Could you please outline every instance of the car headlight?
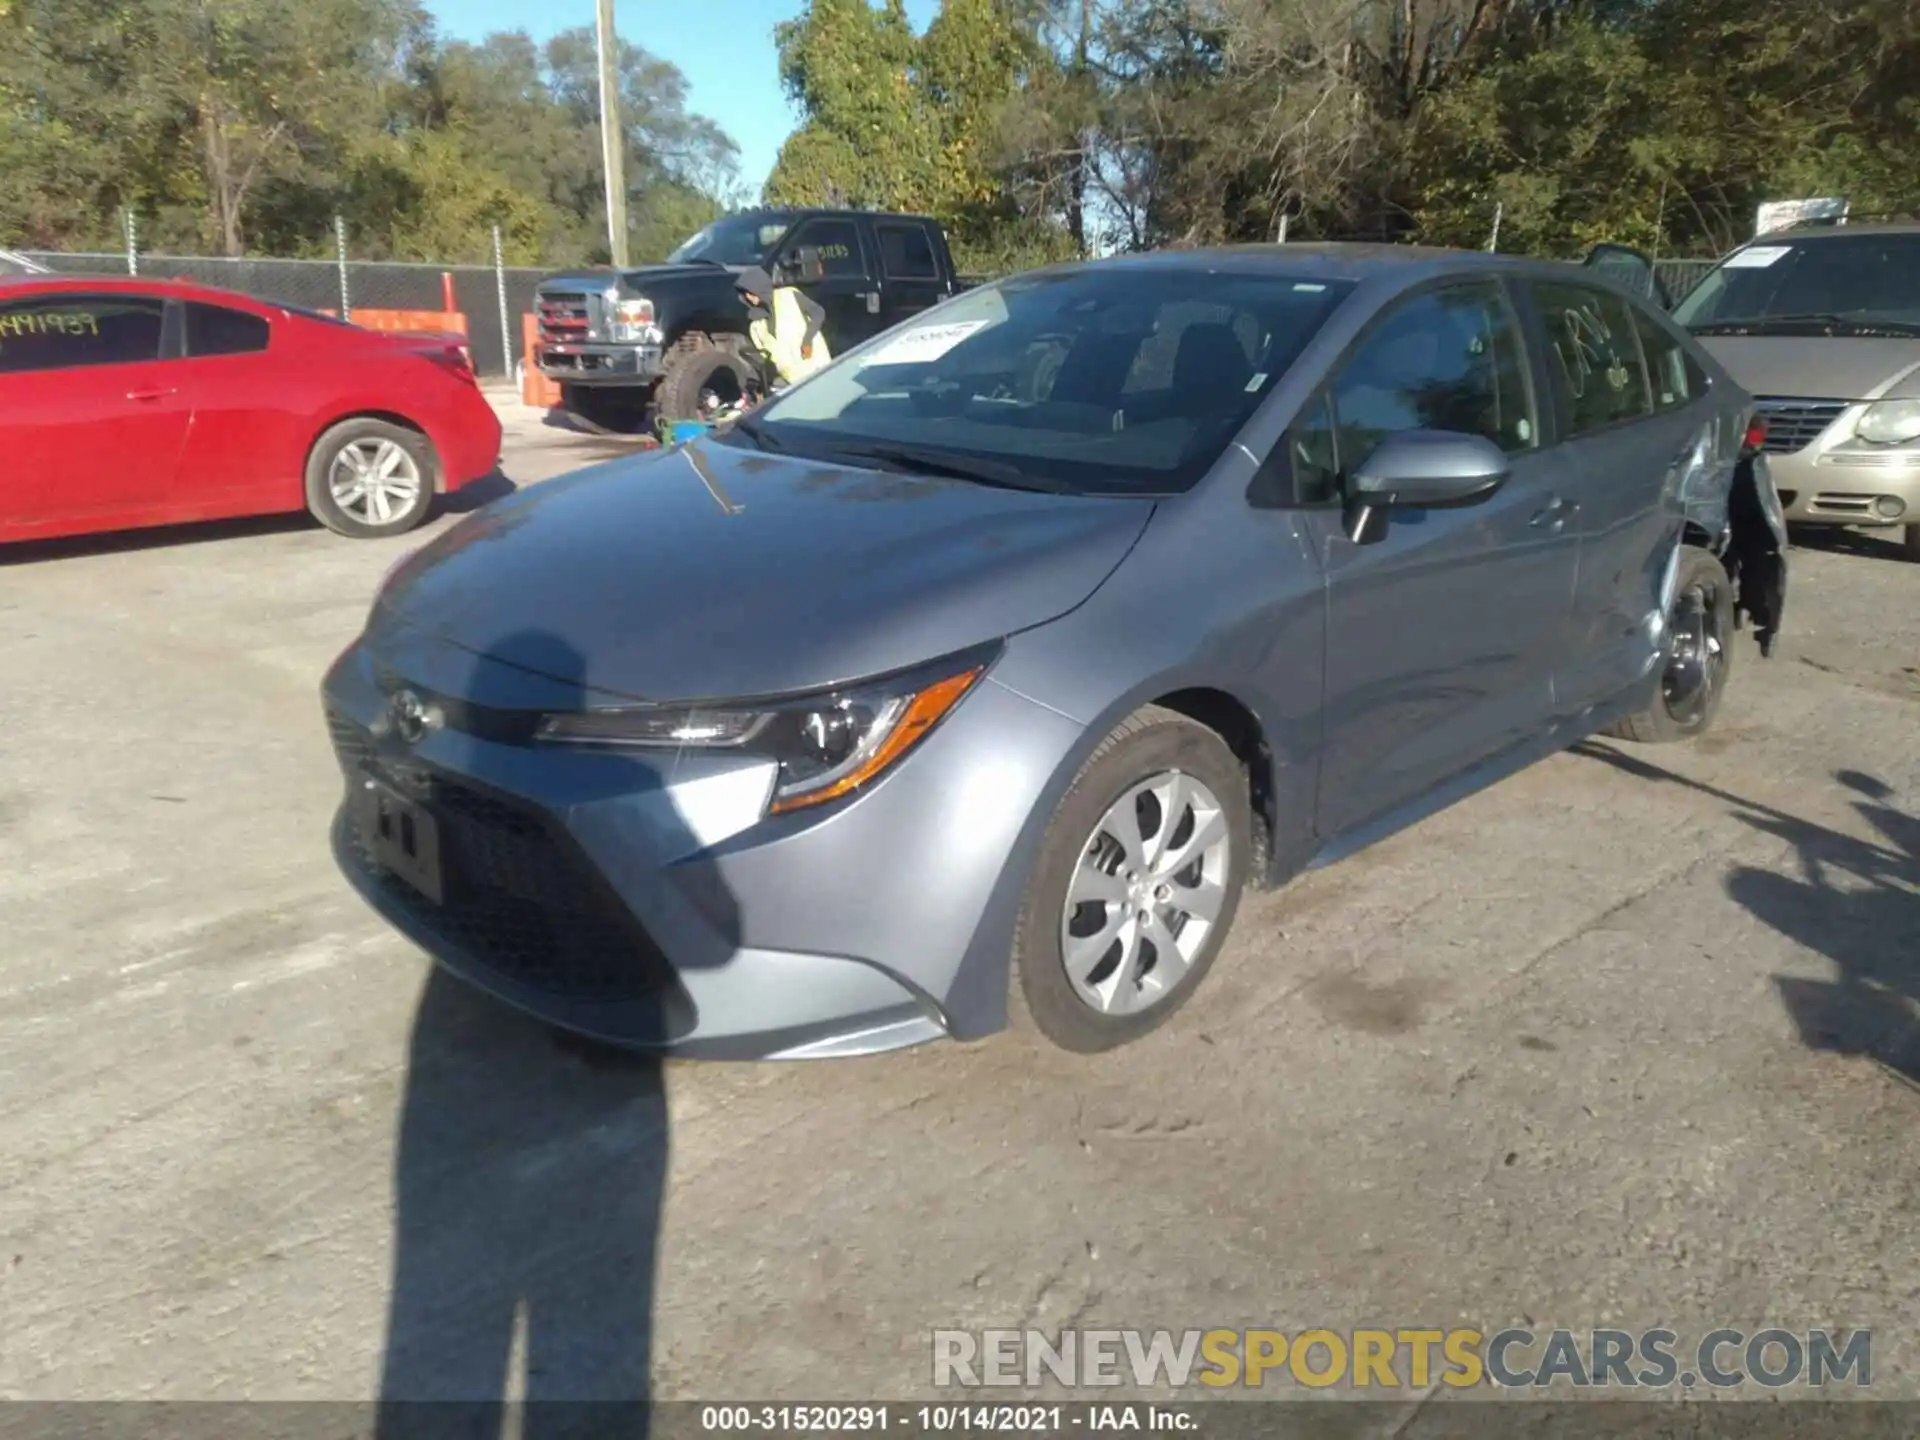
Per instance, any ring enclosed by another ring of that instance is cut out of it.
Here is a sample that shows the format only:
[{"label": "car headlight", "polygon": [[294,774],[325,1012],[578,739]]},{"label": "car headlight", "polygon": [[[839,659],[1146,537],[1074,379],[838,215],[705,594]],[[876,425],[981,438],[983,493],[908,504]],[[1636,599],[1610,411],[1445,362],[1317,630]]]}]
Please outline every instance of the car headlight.
[{"label": "car headlight", "polygon": [[612,306],[612,322],[613,338],[618,342],[643,343],[653,339],[655,321],[655,307],[650,299],[643,298],[617,299]]},{"label": "car headlight", "polygon": [[1900,445],[1920,440],[1920,399],[1879,400],[1869,406],[1855,426],[1856,438],[1873,445]]},{"label": "car headlight", "polygon": [[976,684],[992,662],[992,653],[977,650],[919,671],[831,692],[784,700],[698,707],[638,706],[546,715],[538,727],[535,738],[548,743],[661,750],[735,751],[766,756],[777,762],[778,772],[768,814],[789,812],[842,797],[873,781],[910,751]]}]

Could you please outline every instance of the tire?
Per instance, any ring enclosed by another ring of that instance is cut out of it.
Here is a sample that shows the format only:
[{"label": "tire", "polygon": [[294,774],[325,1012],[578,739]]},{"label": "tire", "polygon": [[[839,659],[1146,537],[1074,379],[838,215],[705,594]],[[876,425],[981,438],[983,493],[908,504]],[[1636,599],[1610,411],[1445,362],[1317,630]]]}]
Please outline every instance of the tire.
[{"label": "tire", "polygon": [[712,337],[703,333],[691,333],[680,338],[668,351],[661,379],[654,394],[657,417],[670,423],[701,419],[701,394],[711,388],[723,404],[743,398],[755,382],[754,371],[742,352],[744,339],[734,336]]},{"label": "tire", "polygon": [[[419,526],[431,513],[438,485],[439,464],[431,443],[421,433],[384,421],[363,417],[343,421],[329,428],[314,445],[307,460],[305,479],[306,508],[325,527],[348,538],[381,538],[405,533]],[[368,498],[374,493],[362,489],[357,496],[350,492],[357,462],[386,479],[378,488],[378,499]]]},{"label": "tire", "polygon": [[1909,523],[1903,527],[1901,546],[1902,552],[1907,560],[1920,563],[1920,523]]},{"label": "tire", "polygon": [[[1660,687],[1648,708],[1611,724],[1603,733],[1637,743],[1662,744],[1691,740],[1709,731],[1717,715],[1734,665],[1732,584],[1718,559],[1706,551],[1690,546],[1683,548],[1675,589],[1676,601],[1668,619]],[[1705,695],[1687,682],[1696,671],[1705,676]],[[1696,612],[1702,629],[1690,642]]]},{"label": "tire", "polygon": [[[1171,711],[1149,706],[1121,723],[1098,745],[1059,804],[1049,824],[1016,927],[1010,982],[1012,1028],[1037,1031],[1056,1046],[1077,1053],[1098,1053],[1132,1042],[1164,1025],[1186,1002],[1208,973],[1233,924],[1253,849],[1248,780],[1244,766],[1215,732]],[[1146,891],[1125,899],[1129,866],[1107,826],[1111,810],[1151,781],[1159,793],[1133,810],[1148,852],[1162,839],[1186,848],[1203,807],[1217,816],[1225,849],[1207,848],[1193,866],[1173,876],[1158,890],[1166,905]],[[1184,937],[1200,911],[1181,911],[1182,895],[1197,897],[1217,886],[1217,908],[1172,985],[1153,979],[1177,962],[1156,952],[1149,961],[1150,932],[1133,941],[1131,975],[1118,969],[1137,924],[1124,918],[1143,899],[1157,915],[1172,911],[1191,916],[1182,925],[1159,925],[1161,944]],[[1124,898],[1068,905],[1069,890],[1082,875],[1082,860],[1104,872],[1100,884]],[[1165,805],[1166,780],[1178,777],[1191,797],[1193,781],[1211,795],[1214,805],[1180,802],[1168,834]],[[1109,992],[1116,1002],[1099,1009],[1069,973],[1075,962],[1093,996]],[[1089,937],[1069,961],[1069,937]],[[1116,935],[1100,952],[1099,935]]]}]

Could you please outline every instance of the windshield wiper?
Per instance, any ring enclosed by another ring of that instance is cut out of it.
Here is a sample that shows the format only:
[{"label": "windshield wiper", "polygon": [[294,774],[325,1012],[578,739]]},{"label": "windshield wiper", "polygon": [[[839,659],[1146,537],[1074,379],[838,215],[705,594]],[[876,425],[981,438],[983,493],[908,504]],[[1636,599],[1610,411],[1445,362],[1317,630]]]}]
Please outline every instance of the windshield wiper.
[{"label": "windshield wiper", "polygon": [[1705,336],[1751,334],[1762,334],[1783,329],[1829,329],[1840,328],[1855,332],[1896,336],[1920,336],[1920,324],[1830,313],[1794,313],[1712,322],[1690,327],[1691,333]]},{"label": "windshield wiper", "polygon": [[875,461],[887,468],[909,473],[952,477],[1001,488],[1052,494],[1068,493],[1063,487],[1003,462],[907,446],[881,445],[835,446],[830,453],[833,458]]}]

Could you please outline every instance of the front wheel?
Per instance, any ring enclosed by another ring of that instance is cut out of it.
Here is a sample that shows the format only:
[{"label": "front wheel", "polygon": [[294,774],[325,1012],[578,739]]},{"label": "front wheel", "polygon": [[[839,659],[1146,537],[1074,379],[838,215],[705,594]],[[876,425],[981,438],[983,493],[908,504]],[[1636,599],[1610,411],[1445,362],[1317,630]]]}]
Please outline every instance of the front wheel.
[{"label": "front wheel", "polygon": [[431,443],[421,433],[373,418],[355,418],[338,423],[323,434],[309,453],[305,481],[308,510],[331,531],[352,538],[379,538],[408,532],[428,518],[436,488],[437,460]]},{"label": "front wheel", "polygon": [[1012,987],[1016,1025],[1030,1025],[1063,1049],[1084,1053],[1106,1051],[1141,1037],[1162,1025],[1190,998],[1217,957],[1235,917],[1251,851],[1251,816],[1246,770],[1218,734],[1174,712],[1150,706],[1120,724],[1101,742],[1063,798],[1049,826],[1016,930]]},{"label": "front wheel", "polygon": [[1691,739],[1707,731],[1717,715],[1732,668],[1733,604],[1731,583],[1719,560],[1708,552],[1690,546],[1683,549],[1674,599],[1666,619],[1665,660],[1659,690],[1646,710],[1625,717],[1606,730],[1609,735],[1641,743],[1670,743]]}]

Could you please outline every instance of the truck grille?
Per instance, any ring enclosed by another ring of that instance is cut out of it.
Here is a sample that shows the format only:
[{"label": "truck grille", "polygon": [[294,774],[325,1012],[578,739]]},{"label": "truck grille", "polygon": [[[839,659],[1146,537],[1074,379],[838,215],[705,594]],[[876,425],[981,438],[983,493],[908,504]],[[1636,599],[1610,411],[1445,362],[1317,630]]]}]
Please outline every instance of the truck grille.
[{"label": "truck grille", "polygon": [[1769,453],[1786,455],[1796,453],[1811,444],[1826,431],[1847,407],[1844,401],[1774,397],[1758,397],[1757,412],[1767,425],[1763,449]]},{"label": "truck grille", "polygon": [[540,291],[535,299],[541,343],[579,343],[600,338],[604,332],[601,323],[602,297],[591,292],[557,292]]},{"label": "truck grille", "polygon": [[[431,810],[439,829],[445,903],[436,905],[376,864],[357,833],[346,836],[347,857],[379,891],[382,901],[499,976],[542,993],[589,1002],[631,1001],[659,993],[672,984],[671,964],[567,836],[557,834],[542,814],[414,763],[380,762],[382,776]],[[376,765],[373,737],[345,716],[329,711],[329,732],[348,777]]]}]

